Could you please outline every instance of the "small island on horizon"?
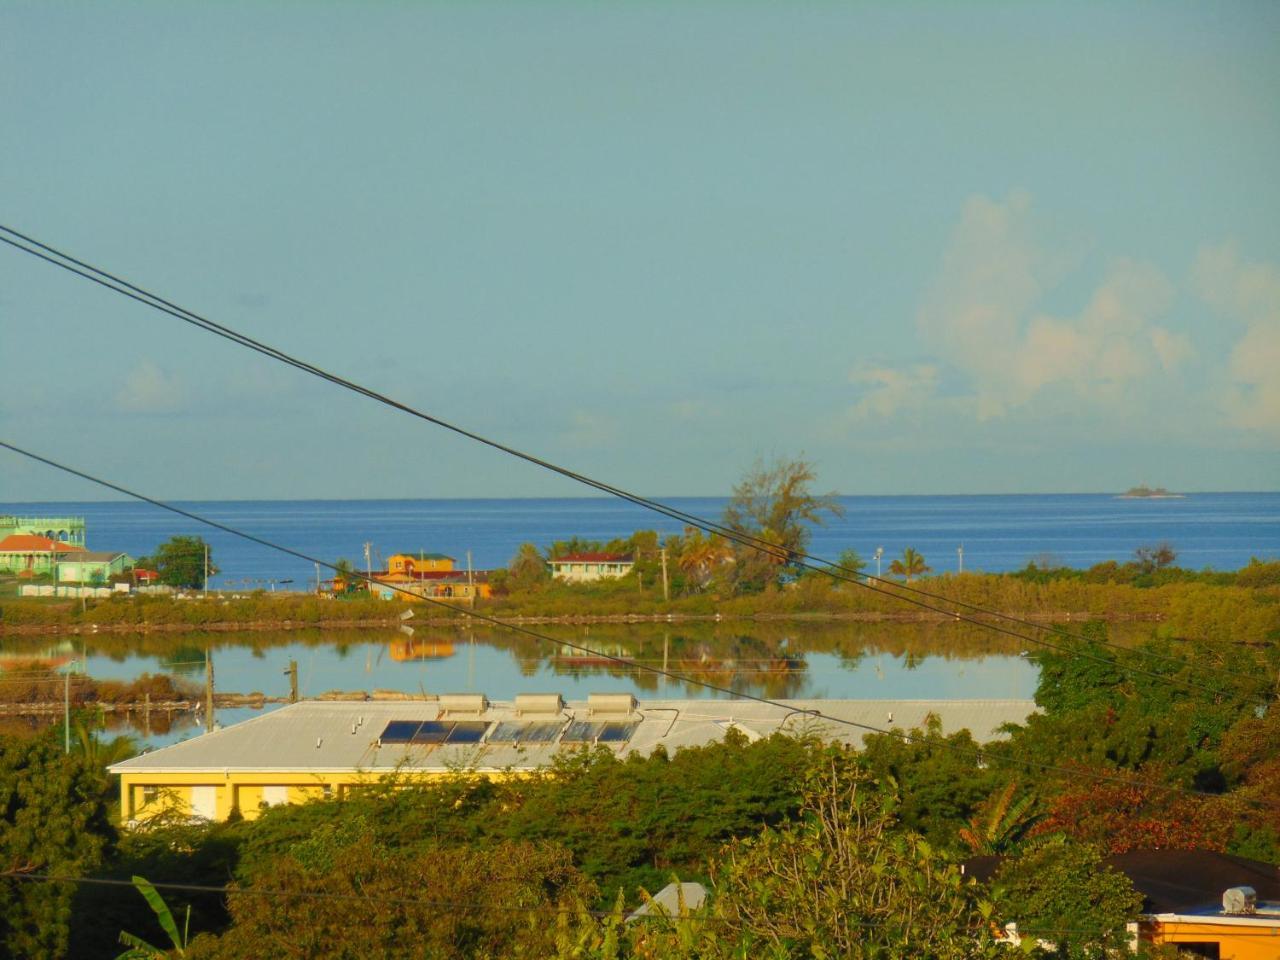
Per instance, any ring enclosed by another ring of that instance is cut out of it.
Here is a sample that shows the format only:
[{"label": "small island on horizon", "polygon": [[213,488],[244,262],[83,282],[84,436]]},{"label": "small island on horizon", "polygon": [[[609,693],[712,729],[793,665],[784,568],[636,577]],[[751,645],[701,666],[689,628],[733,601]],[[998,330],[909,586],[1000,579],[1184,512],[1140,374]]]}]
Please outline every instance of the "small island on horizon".
[{"label": "small island on horizon", "polygon": [[1116,499],[1180,499],[1185,498],[1184,494],[1170,492],[1162,487],[1150,488],[1143,483],[1117,496]]}]

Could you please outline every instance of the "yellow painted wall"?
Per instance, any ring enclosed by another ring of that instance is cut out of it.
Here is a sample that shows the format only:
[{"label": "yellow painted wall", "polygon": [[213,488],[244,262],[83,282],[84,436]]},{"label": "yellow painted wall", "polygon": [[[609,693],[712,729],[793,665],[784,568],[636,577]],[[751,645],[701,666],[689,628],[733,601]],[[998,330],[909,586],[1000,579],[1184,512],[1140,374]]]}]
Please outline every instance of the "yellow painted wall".
[{"label": "yellow painted wall", "polygon": [[[215,795],[215,820],[225,820],[236,805],[244,819],[255,819],[261,812],[265,788],[269,786],[285,786],[285,803],[301,803],[326,797],[326,785],[330,799],[343,799],[353,791],[376,784],[382,776],[354,770],[313,771],[253,771],[221,773],[130,773],[121,775],[121,818],[123,823],[146,820],[165,813],[182,817],[192,817],[192,789],[197,786],[213,786]],[[401,770],[397,776],[412,780],[427,781],[453,775],[448,771],[413,772]],[[149,801],[144,798],[147,787],[155,787],[154,797]]]},{"label": "yellow painted wall", "polygon": [[1149,933],[1150,941],[1155,945],[1215,942],[1220,944],[1220,960],[1276,960],[1280,955],[1280,920],[1276,920],[1269,928],[1262,925],[1241,925],[1189,922],[1153,923]]}]

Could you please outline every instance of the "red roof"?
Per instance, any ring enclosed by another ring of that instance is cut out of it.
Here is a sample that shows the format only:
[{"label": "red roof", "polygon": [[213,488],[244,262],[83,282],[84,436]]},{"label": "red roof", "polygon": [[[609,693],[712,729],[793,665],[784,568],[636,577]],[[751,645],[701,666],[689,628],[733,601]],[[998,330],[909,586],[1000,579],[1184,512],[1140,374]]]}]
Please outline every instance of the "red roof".
[{"label": "red roof", "polygon": [[632,562],[633,557],[629,554],[624,554],[600,552],[585,552],[565,555],[551,559],[550,563],[597,563],[604,562],[609,563]]},{"label": "red roof", "polygon": [[12,534],[0,541],[0,552],[11,553],[15,552],[30,553],[56,551],[60,552],[81,551],[82,547],[52,540],[42,536],[27,534]]}]

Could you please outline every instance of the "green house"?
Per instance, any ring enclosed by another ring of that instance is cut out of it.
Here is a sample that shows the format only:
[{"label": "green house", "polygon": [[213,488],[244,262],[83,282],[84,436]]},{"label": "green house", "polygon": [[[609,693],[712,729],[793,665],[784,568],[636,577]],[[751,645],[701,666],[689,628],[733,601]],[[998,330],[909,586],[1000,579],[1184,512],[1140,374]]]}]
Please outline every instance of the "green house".
[{"label": "green house", "polygon": [[57,562],[57,583],[105,583],[114,575],[126,573],[133,565],[133,559],[123,552],[97,551],[78,551],[70,554],[64,554]]}]

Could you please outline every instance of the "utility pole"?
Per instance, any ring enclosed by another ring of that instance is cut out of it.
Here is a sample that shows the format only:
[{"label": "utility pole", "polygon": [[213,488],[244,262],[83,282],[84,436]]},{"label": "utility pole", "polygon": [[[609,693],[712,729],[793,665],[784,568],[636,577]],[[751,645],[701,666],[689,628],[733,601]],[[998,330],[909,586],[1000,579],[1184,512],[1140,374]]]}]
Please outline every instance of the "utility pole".
[{"label": "utility pole", "polygon": [[964,549],[962,544],[957,548],[958,560],[958,573],[963,575],[963,553]]},{"label": "utility pole", "polygon": [[203,593],[207,600],[208,592],[209,568],[209,546],[207,542],[204,543],[204,570]]},{"label": "utility pole", "polygon": [[206,701],[205,708],[206,733],[213,731],[215,714],[214,709],[214,668],[210,650],[206,647],[205,656],[205,697]]},{"label": "utility pole", "polygon": [[474,597],[474,581],[472,565],[472,554],[469,548],[466,552],[468,583],[472,588],[472,593]]},{"label": "utility pole", "polygon": [[321,581],[320,564],[315,562],[316,584],[316,592],[318,596],[321,592]]},{"label": "utility pole", "polygon": [[366,587],[372,594],[372,579],[371,542],[366,541],[363,546],[366,563],[366,570],[367,576]]},{"label": "utility pole", "polygon": [[69,754],[71,749],[70,728],[69,695],[69,688],[71,671],[74,665],[74,660],[68,666],[64,674],[64,741],[65,753]]},{"label": "utility pole", "polygon": [[667,549],[663,546],[660,551],[662,575],[663,595],[665,601],[669,601],[669,587],[667,561]]},{"label": "utility pole", "polygon": [[877,570],[876,579],[881,580],[881,561],[884,551],[883,546],[877,546],[877,547],[874,553],[874,558],[877,565]]},{"label": "utility pole", "polygon": [[290,659],[288,668],[285,672],[290,677],[290,703],[298,703],[298,665],[296,660]]}]

